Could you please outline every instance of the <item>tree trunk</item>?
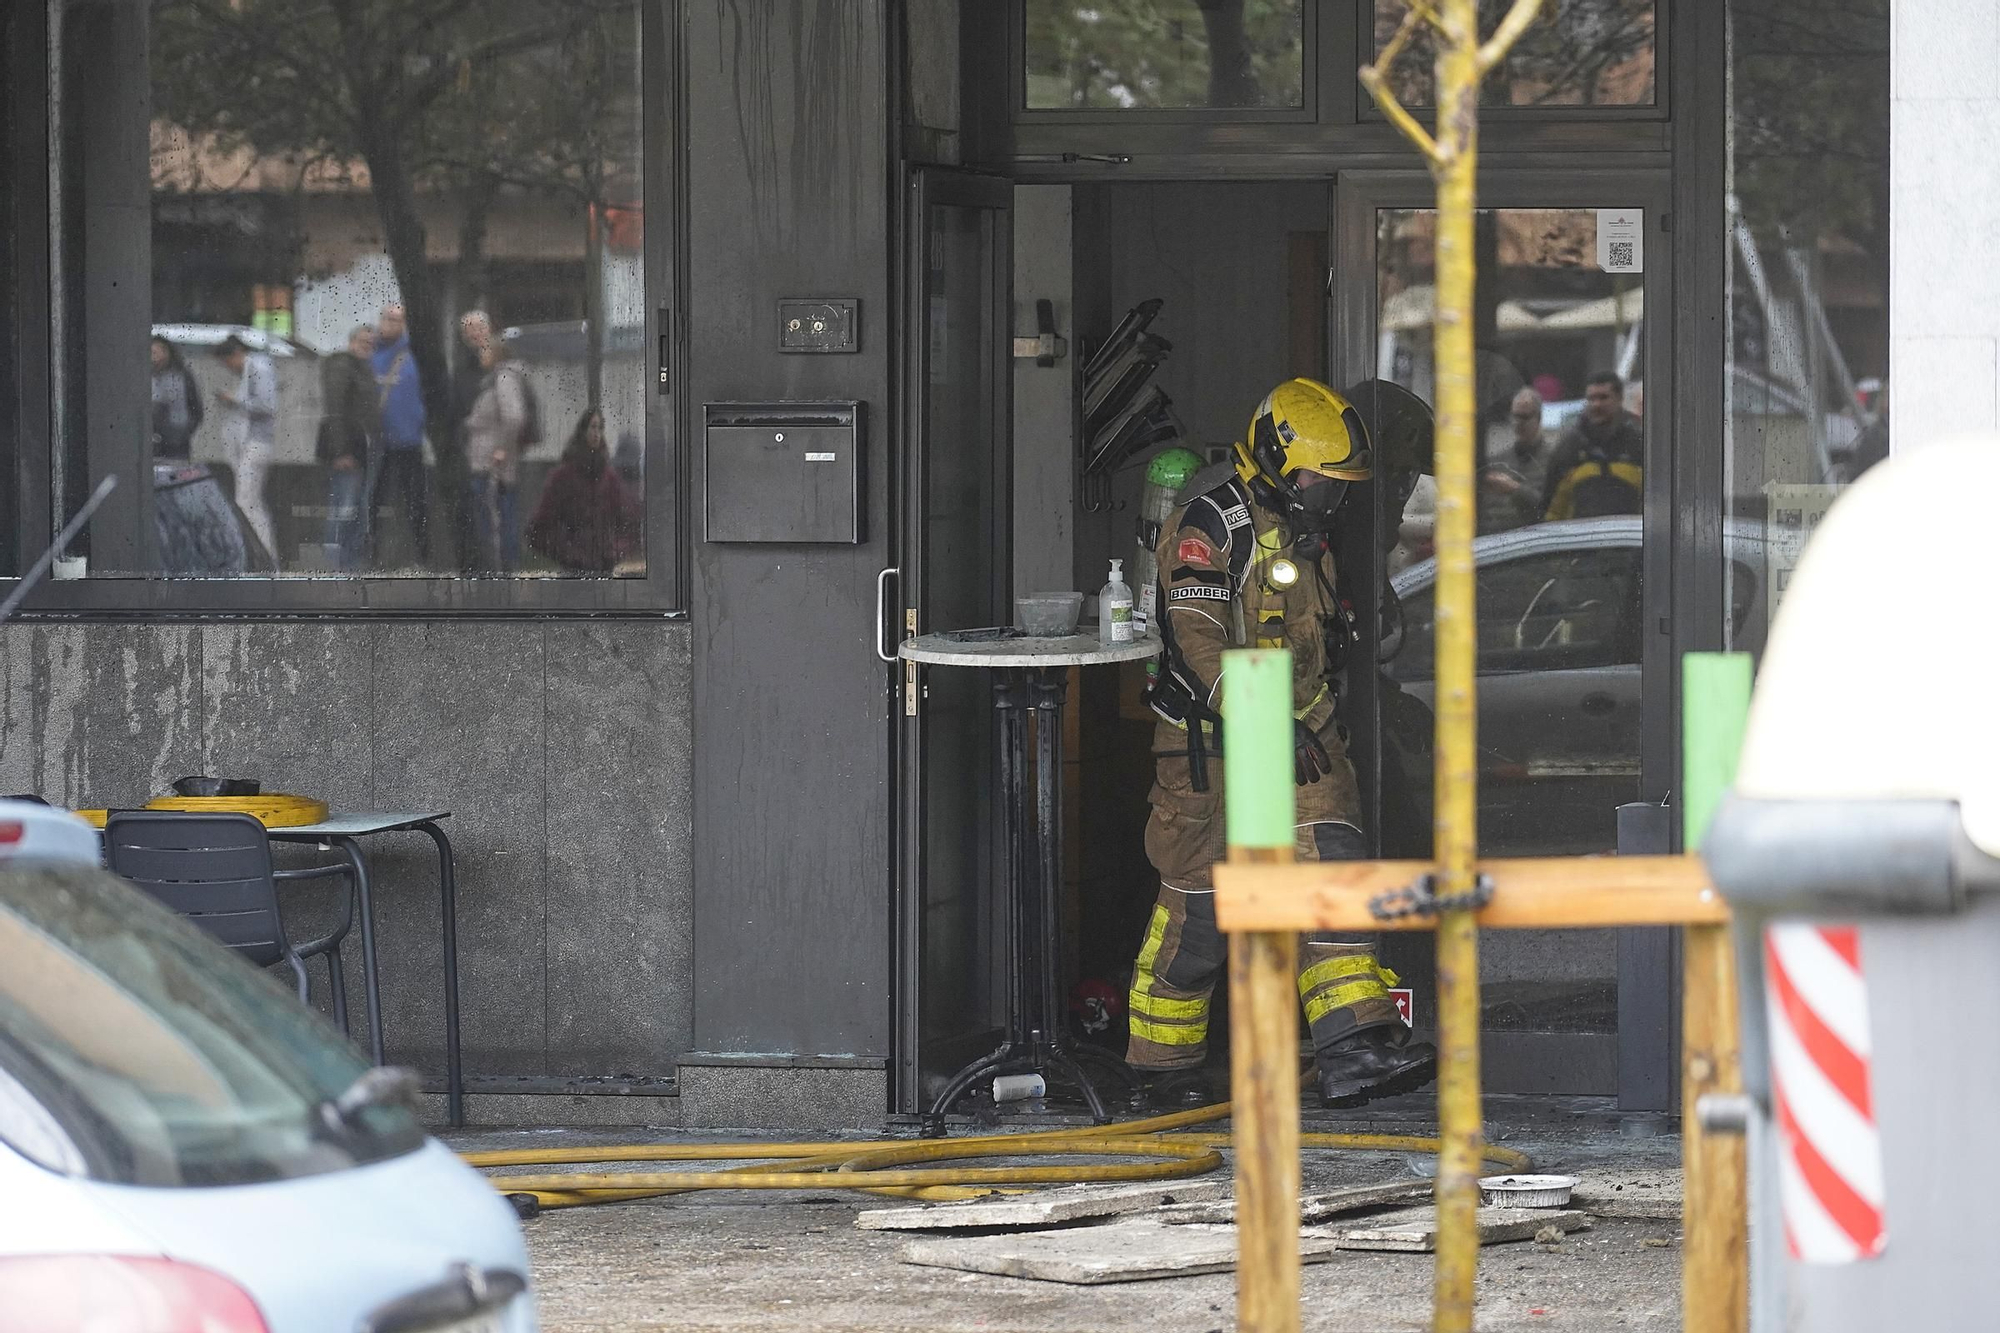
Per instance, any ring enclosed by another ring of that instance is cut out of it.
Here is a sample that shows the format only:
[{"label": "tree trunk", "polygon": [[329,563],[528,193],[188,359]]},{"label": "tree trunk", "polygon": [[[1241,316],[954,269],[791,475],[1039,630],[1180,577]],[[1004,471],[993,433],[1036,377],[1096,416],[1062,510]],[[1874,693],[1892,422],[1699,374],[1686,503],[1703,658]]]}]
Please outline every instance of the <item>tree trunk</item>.
[{"label": "tree trunk", "polygon": [[604,228],[603,205],[594,201],[586,208],[586,247],[584,271],[584,316],[588,404],[592,409],[601,408],[605,331],[604,271]]},{"label": "tree trunk", "polygon": [[1198,0],[1207,34],[1210,64],[1210,105],[1217,107],[1242,107],[1261,105],[1262,98],[1251,63],[1249,43],[1245,27],[1244,0]]},{"label": "tree trunk", "polygon": [[[1437,1227],[1432,1333],[1471,1333],[1479,1246],[1476,1221],[1482,1153],[1478,924],[1469,904],[1476,882],[1477,829],[1476,584],[1473,551],[1476,523],[1477,393],[1474,319],[1479,248],[1475,221],[1480,83],[1537,15],[1538,0],[1515,0],[1489,42],[1481,44],[1478,0],[1437,0],[1421,9],[1412,8],[1362,80],[1392,122],[1425,151],[1438,189],[1434,336],[1437,512],[1433,853],[1437,859],[1437,893],[1459,901],[1439,913],[1436,926],[1439,1156],[1435,1191]],[[1428,133],[1390,91],[1396,57],[1421,23],[1435,32],[1436,134]]]},{"label": "tree trunk", "polygon": [[491,311],[490,278],[485,247],[491,210],[500,186],[499,178],[489,172],[479,171],[469,180],[461,192],[461,214],[452,294],[457,311],[484,309]]},{"label": "tree trunk", "polygon": [[[1436,167],[1438,229],[1434,336],[1436,372],[1436,710],[1434,840],[1441,895],[1465,895],[1474,890],[1477,847],[1477,759],[1475,577],[1473,557],[1477,412],[1475,381],[1476,191],[1478,139],[1479,29],[1475,0],[1444,0],[1438,10],[1441,32],[1436,58],[1438,143],[1445,154]],[[1434,1277],[1434,1333],[1471,1333],[1479,1245],[1475,1220],[1482,1160],[1478,930],[1473,911],[1441,912],[1437,926],[1438,1106],[1441,1145],[1435,1191],[1438,1231]]]},{"label": "tree trunk", "polygon": [[363,152],[369,167],[376,204],[404,311],[426,417],[426,432],[436,450],[443,451],[455,444],[455,422],[445,329],[447,316],[428,263],[425,231],[418,210],[414,184],[394,131],[372,121],[364,126]]}]

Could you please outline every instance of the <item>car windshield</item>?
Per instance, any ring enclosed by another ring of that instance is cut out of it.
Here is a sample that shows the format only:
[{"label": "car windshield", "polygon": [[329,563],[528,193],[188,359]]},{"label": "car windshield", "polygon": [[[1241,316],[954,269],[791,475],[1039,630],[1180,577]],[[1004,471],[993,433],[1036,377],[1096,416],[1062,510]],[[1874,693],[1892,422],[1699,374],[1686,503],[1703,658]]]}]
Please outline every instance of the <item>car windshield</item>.
[{"label": "car windshield", "polygon": [[368,1066],[280,986],[115,878],[81,866],[19,865],[0,870],[0,1069],[11,1075],[14,1096],[32,1096],[76,1148],[58,1160],[22,1141],[13,1146],[49,1167],[81,1165],[91,1178],[142,1186],[219,1186],[291,1178],[338,1170],[412,1151],[423,1142],[423,1132],[407,1109],[368,1104],[341,1117],[327,1108]]}]

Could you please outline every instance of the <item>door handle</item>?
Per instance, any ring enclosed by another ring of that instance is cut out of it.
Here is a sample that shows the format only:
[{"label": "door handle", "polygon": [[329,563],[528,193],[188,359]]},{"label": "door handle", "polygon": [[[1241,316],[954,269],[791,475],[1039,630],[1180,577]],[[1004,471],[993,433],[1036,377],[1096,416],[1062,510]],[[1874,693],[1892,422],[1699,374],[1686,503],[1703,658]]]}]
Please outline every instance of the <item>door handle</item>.
[{"label": "door handle", "polygon": [[887,664],[897,661],[896,654],[886,649],[886,639],[883,633],[887,604],[887,585],[891,576],[900,578],[900,569],[893,567],[887,567],[878,572],[875,607],[875,650],[879,659]]},{"label": "door handle", "polygon": [[1615,711],[1616,702],[1611,694],[1599,691],[1586,694],[1580,701],[1581,710],[1586,714],[1594,716],[1607,715]]}]

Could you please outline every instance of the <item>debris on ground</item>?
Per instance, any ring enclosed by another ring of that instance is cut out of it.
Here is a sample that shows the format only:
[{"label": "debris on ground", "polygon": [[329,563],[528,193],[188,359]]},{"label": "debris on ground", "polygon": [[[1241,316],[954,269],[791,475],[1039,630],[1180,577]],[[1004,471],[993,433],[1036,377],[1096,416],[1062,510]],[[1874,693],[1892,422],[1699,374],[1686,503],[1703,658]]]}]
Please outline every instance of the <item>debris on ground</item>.
[{"label": "debris on ground", "polygon": [[[906,1244],[926,1240],[989,1244],[1009,1238],[953,1229],[931,1233],[854,1226],[857,1211],[932,1212],[958,1206],[820,1190],[686,1194],[608,1206],[547,1211],[526,1230],[545,1333],[744,1333],[763,1328],[815,1328],[837,1333],[1092,1333],[1131,1326],[1133,1297],[1143,1292],[1152,1333],[1208,1333],[1229,1323],[1235,1296],[1233,1264],[1136,1288],[1121,1282],[1025,1281],[981,1271],[897,1262]],[[1534,1102],[1534,1122],[1496,1121],[1488,1136],[1530,1154],[1539,1169],[1581,1176],[1569,1209],[1591,1215],[1594,1223],[1550,1250],[1533,1243],[1534,1230],[1483,1251],[1478,1280],[1481,1333],[1678,1333],[1681,1286],[1678,1145],[1670,1136],[1636,1139],[1617,1132],[1619,1118],[1593,1101]],[[1335,1251],[1303,1268],[1301,1318],[1306,1333],[1356,1333],[1429,1327],[1433,1256],[1419,1251],[1345,1253]],[[1422,1190],[1402,1153],[1301,1153],[1302,1218],[1321,1200],[1404,1180]],[[1196,1179],[1041,1189],[1032,1194],[988,1193],[978,1204],[1035,1203],[1128,1190],[1172,1197],[1124,1220],[1154,1219],[1186,1202],[1217,1203],[1230,1196],[1228,1167]],[[451,1145],[466,1151],[548,1145],[599,1146],[705,1136],[654,1131],[498,1131],[454,1133]],[[1426,1131],[1421,1109],[1391,1107],[1304,1121],[1308,1132]],[[1424,1202],[1420,1193],[1362,1214],[1314,1216],[1315,1228],[1375,1226]],[[1071,1228],[1098,1246],[1111,1223],[1087,1217],[1040,1225]],[[1198,1227],[1161,1225],[1184,1241]]]},{"label": "debris on ground", "polygon": [[[1237,1232],[1235,1226],[1184,1220],[1167,1221],[1153,1214],[1091,1224],[915,1241],[904,1247],[903,1260],[913,1264],[1075,1284],[1148,1280],[1229,1271],[1236,1265]],[[1427,1252],[1435,1248],[1437,1225],[1434,1207],[1383,1210],[1299,1231],[1302,1262],[1321,1261],[1337,1251]],[[1529,1239],[1559,1243],[1565,1232],[1589,1227],[1590,1217],[1577,1210],[1552,1211],[1487,1207],[1477,1211],[1481,1245]]]}]

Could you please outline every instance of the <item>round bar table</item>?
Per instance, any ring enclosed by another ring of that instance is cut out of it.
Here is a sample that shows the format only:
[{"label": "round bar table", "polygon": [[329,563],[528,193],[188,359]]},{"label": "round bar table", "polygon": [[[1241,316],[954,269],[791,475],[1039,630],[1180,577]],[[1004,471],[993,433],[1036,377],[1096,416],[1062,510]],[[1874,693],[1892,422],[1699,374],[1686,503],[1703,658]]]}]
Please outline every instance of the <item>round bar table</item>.
[{"label": "round bar table", "polygon": [[[1163,650],[1159,639],[1150,635],[1108,646],[1092,633],[1050,638],[1026,637],[967,642],[943,633],[904,640],[898,651],[902,658],[931,666],[984,668],[993,672],[993,701],[1002,726],[998,762],[1005,827],[1000,843],[1005,858],[1009,937],[1007,1026],[1000,1046],[960,1070],[933,1101],[922,1125],[925,1136],[942,1135],[945,1116],[958,1099],[980,1082],[1004,1074],[1056,1073],[1079,1090],[1098,1124],[1112,1118],[1082,1064],[1095,1063],[1130,1087],[1136,1084],[1121,1060],[1096,1046],[1071,1042],[1058,995],[1058,931],[1062,865],[1062,720],[1068,668],[1151,659]],[[1036,714],[1033,791],[1028,785],[1028,714]]]}]

